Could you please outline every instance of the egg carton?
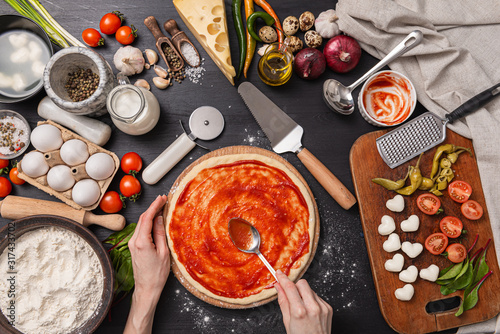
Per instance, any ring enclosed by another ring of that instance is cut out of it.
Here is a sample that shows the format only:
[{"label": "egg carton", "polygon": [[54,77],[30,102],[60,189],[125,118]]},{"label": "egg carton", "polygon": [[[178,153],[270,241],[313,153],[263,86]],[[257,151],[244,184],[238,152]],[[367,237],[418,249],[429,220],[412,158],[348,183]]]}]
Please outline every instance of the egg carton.
[{"label": "egg carton", "polygon": [[[78,139],[86,143],[89,153],[89,157],[96,153],[105,153],[111,156],[115,164],[114,170],[110,177],[103,180],[94,180],[98,183],[100,190],[100,195],[98,201],[94,204],[90,206],[84,207],[76,203],[72,198],[72,188],[63,192],[56,191],[49,186],[47,182],[47,174],[34,178],[27,175],[22,171],[22,162],[19,166],[19,178],[24,180],[34,186],[59,199],[70,206],[76,209],[89,211],[97,208],[103,196],[120,166],[120,160],[116,154],[101,147],[95,144],[73,132],[52,121],[51,120],[37,122],[37,126],[44,124],[49,124],[58,128],[61,132],[63,143],[72,139]],[[50,168],[59,165],[66,165],[71,168],[72,175],[75,179],[75,183],[83,179],[92,179],[86,172],[84,163],[74,166],[70,166],[64,163],[60,156],[60,149],[49,152],[41,152],[44,156],[46,161]]]}]

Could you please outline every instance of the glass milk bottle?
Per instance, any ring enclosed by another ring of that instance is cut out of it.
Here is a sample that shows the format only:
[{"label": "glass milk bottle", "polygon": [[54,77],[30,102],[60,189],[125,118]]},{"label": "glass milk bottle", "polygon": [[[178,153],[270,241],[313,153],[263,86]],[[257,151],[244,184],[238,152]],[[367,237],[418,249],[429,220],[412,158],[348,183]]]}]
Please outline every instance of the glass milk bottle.
[{"label": "glass milk bottle", "polygon": [[119,83],[109,94],[107,98],[107,108],[113,122],[119,130],[130,135],[142,135],[152,130],[156,125],[159,119],[160,113],[160,107],[157,99],[151,92],[144,88],[131,85],[127,77],[118,72],[117,78]]}]

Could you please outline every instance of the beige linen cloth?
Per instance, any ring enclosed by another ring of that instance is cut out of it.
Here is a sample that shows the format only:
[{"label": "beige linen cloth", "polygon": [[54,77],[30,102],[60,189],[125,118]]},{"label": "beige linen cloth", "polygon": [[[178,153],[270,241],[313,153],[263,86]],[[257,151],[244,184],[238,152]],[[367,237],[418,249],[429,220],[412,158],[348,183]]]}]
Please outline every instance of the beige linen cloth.
[{"label": "beige linen cloth", "polygon": [[[424,41],[408,53],[389,64],[390,68],[408,76],[416,88],[419,102],[427,109],[441,116],[451,111],[476,94],[500,82],[500,0],[495,0],[339,0],[336,7],[340,29],[360,42],[363,49],[375,57],[381,58],[389,52],[413,30],[418,29],[424,33]],[[497,255],[500,259],[500,95],[480,110],[449,126],[453,131],[472,139],[495,241]],[[500,321],[497,317],[489,321],[460,328],[458,333],[500,333]],[[500,275],[498,268],[494,268],[494,275]]]}]

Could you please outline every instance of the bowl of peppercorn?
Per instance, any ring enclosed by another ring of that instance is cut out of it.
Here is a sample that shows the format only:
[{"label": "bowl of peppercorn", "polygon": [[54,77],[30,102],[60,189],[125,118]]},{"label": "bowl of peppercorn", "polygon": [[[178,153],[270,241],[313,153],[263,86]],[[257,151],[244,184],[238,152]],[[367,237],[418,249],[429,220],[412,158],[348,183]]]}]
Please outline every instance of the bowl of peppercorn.
[{"label": "bowl of peppercorn", "polygon": [[59,51],[51,57],[45,68],[43,76],[45,89],[47,94],[57,106],[73,114],[78,115],[100,116],[106,113],[106,102],[107,96],[112,89],[117,83],[111,68],[105,59],[100,55],[94,51],[84,47],[75,46],[63,49]]},{"label": "bowl of peppercorn", "polygon": [[14,111],[8,110],[0,110],[0,159],[12,159],[17,157],[24,153],[30,144],[30,140],[31,130],[29,125],[25,118],[20,114]]}]

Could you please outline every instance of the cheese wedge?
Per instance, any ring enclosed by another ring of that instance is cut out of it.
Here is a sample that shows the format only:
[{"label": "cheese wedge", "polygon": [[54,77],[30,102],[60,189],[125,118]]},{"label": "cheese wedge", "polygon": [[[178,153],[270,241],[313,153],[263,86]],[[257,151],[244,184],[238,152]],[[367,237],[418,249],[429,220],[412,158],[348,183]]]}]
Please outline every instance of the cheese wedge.
[{"label": "cheese wedge", "polygon": [[233,78],[236,74],[234,67],[232,65],[227,28],[226,15],[224,0],[173,0],[173,3],[183,21],[196,38],[230,82],[234,86],[234,80]]}]

